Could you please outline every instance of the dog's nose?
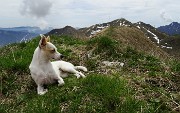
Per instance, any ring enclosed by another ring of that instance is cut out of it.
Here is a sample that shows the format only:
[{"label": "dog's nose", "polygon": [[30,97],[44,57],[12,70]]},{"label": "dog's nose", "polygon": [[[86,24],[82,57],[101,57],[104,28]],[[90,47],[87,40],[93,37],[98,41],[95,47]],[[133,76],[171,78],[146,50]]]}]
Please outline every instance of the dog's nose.
[{"label": "dog's nose", "polygon": [[64,58],[64,55],[61,55],[60,57],[61,59]]}]

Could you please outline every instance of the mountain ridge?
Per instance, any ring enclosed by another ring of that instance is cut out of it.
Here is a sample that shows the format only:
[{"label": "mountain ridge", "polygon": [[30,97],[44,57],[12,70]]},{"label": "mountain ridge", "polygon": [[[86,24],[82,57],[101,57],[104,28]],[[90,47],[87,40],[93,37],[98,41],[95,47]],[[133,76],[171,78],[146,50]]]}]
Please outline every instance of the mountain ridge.
[{"label": "mountain ridge", "polygon": [[18,43],[32,39],[34,37],[38,36],[38,34],[25,32],[23,31],[12,31],[0,30],[0,47],[8,44],[14,43]]},{"label": "mountain ridge", "polygon": [[[149,24],[144,23],[142,22],[132,23],[129,21],[123,18],[119,19],[117,19],[110,22],[99,24],[91,25],[93,26],[77,29],[76,29],[72,27],[70,28],[72,29],[77,33],[81,33],[82,37],[88,38],[88,39],[92,38],[96,36],[98,36],[98,34],[103,34],[106,30],[107,29],[111,27],[120,28],[124,29],[128,28],[137,29],[136,32],[131,33],[133,32],[130,32],[135,30],[129,30],[128,32],[134,36],[135,38],[135,35],[134,34],[141,32],[142,32],[142,37],[144,37],[145,36],[149,41],[150,39],[149,44],[150,42],[150,41],[155,44],[158,48],[166,50],[167,49],[171,49],[171,46],[166,46],[162,44],[160,43],[162,43],[164,39],[168,38],[168,35],[165,34],[158,31],[157,28],[154,27]],[[65,28],[57,29],[56,30],[57,34],[59,30],[60,34],[57,35],[59,36],[63,34],[64,35],[69,35],[67,31],[68,31],[67,27],[63,27]],[[51,35],[56,35],[54,31],[55,30],[53,30],[46,34]],[[129,37],[128,33],[127,36],[123,36],[128,39],[133,40],[127,37]],[[81,36],[74,35],[74,37],[79,37]],[[73,33],[71,33],[70,36],[73,36]],[[64,29],[66,31],[63,33]],[[133,38],[132,36],[131,38]],[[129,41],[131,42],[133,41]],[[136,43],[138,43],[137,41]]]},{"label": "mountain ridge", "polygon": [[[161,32],[158,28],[156,28],[151,25],[140,21],[135,23],[133,23],[129,21],[124,18],[120,18],[120,19],[113,20],[113,21],[100,24],[96,24],[89,27],[81,28],[74,28],[70,26],[65,26],[64,28],[54,29],[53,29],[46,33],[46,35],[56,35],[60,36],[64,35],[68,35],[72,37],[79,38],[84,38],[89,39],[94,37],[106,31],[107,28],[111,27],[115,27],[126,28],[126,27],[138,29],[138,31],[141,31],[145,37],[151,40],[158,48],[162,49],[167,52],[171,55],[174,56],[175,52],[173,52],[179,49],[180,49],[180,46],[176,45],[174,48],[173,40],[179,40],[179,38],[177,39],[174,38],[165,33]],[[18,41],[17,41],[16,36],[14,39],[13,37],[14,35],[11,36],[12,41],[6,43],[5,40],[7,39],[1,39],[4,44],[0,44],[3,45],[14,42],[18,42],[20,42],[22,39],[25,40],[27,39],[23,39],[24,37],[29,34],[28,30],[31,29],[32,37],[30,38],[28,38],[28,40],[35,36],[38,36],[40,32],[36,29],[40,29],[36,27],[34,28],[37,30],[32,30],[33,27],[16,27],[15,26],[14,31],[18,31],[27,32],[27,34],[20,36],[19,37]],[[170,26],[174,26],[177,27],[177,22],[173,22],[175,23],[171,23]],[[12,30],[12,28],[8,28],[4,30]],[[179,54],[178,56],[180,56],[180,52],[177,53]],[[38,32],[35,34],[32,32]],[[24,29],[24,31],[21,30]],[[176,57],[177,55],[177,54],[175,55]],[[10,40],[9,38],[8,40]]]},{"label": "mountain ridge", "polygon": [[39,34],[43,34],[48,32],[53,28],[47,28],[49,29],[42,30],[38,27],[24,26],[20,26],[20,27],[4,28],[0,28],[0,46],[2,46],[12,43],[18,43],[20,42],[29,40],[39,35]]},{"label": "mountain ridge", "polygon": [[40,34],[44,34],[53,29],[52,27],[46,28],[47,29],[42,29],[38,27],[34,26],[35,27],[29,26],[18,26],[20,27],[16,27],[4,28],[0,28],[0,30],[11,31],[15,31],[26,32]]},{"label": "mountain ridge", "polygon": [[[70,33],[71,38],[72,37],[76,37],[76,38],[80,37],[80,38],[84,37],[85,38],[90,39],[94,37],[100,35],[98,34],[103,34],[106,30],[107,29],[111,27],[120,28],[133,28],[138,30],[136,31],[141,31],[142,33],[141,35],[145,36],[147,38],[159,48],[166,52],[171,56],[179,57],[180,56],[180,52],[176,53],[175,51],[179,50],[180,48],[180,46],[171,42],[174,42],[178,40],[180,40],[180,38],[174,38],[163,32],[159,31],[159,29],[154,27],[151,25],[140,21],[135,23],[133,23],[123,18],[119,18],[121,19],[117,19],[110,22],[99,24],[91,25],[93,26],[77,29],[76,29],[72,27],[70,28],[73,29],[74,33]],[[57,33],[59,29],[61,33],[57,36],[65,35],[69,35],[68,32],[68,28],[67,30],[65,26],[64,28],[56,29],[56,31]],[[56,34],[52,32],[48,34],[51,35],[56,35]],[[61,32],[65,29],[66,32],[65,33]],[[134,34],[136,34],[135,31]],[[77,35],[78,34],[80,35]]]}]

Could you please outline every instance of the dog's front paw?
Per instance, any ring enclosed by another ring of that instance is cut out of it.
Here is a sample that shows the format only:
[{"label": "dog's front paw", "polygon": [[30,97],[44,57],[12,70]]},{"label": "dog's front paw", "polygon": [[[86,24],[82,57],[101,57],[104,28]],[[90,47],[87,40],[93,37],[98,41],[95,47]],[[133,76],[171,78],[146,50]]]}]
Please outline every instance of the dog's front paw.
[{"label": "dog's front paw", "polygon": [[45,90],[37,93],[40,95],[43,95],[49,91],[47,89],[43,89]]},{"label": "dog's front paw", "polygon": [[80,74],[82,78],[86,78],[86,77],[83,73],[79,72],[79,74]]},{"label": "dog's front paw", "polygon": [[58,86],[62,86],[66,83],[64,81],[60,83],[58,83]]},{"label": "dog's front paw", "polygon": [[83,77],[82,75],[82,78],[86,78],[85,74]]},{"label": "dog's front paw", "polygon": [[81,76],[77,76],[77,79],[81,78],[79,77]]},{"label": "dog's front paw", "polygon": [[78,79],[81,77],[77,72],[75,75],[77,78]]}]

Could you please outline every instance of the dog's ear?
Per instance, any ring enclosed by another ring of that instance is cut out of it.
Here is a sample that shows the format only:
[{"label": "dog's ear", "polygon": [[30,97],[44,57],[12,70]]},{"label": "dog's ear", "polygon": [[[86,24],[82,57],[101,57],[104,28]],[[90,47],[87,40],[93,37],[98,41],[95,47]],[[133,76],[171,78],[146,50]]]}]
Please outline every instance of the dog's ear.
[{"label": "dog's ear", "polygon": [[46,37],[45,35],[41,34],[40,35],[41,38]]},{"label": "dog's ear", "polygon": [[50,42],[50,37],[49,35],[46,39],[47,42]]},{"label": "dog's ear", "polygon": [[47,44],[46,37],[44,36],[42,37],[41,38],[41,39],[39,43],[39,47],[41,48],[45,46]]}]

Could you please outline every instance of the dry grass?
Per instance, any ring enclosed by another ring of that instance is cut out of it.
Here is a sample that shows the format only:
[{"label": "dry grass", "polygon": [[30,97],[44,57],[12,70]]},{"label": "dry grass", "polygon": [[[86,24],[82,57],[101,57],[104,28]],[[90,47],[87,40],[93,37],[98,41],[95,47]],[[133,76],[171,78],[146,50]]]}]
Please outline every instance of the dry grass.
[{"label": "dry grass", "polygon": [[160,49],[161,48],[158,48],[156,44],[155,44],[149,39],[145,36],[143,32],[136,28],[132,27],[119,27],[121,28],[116,28],[114,29],[115,35],[114,33],[113,38],[118,40],[122,42],[125,46],[130,46],[136,49],[137,50],[145,53],[151,55],[161,58],[165,59],[168,58],[168,54]]}]

